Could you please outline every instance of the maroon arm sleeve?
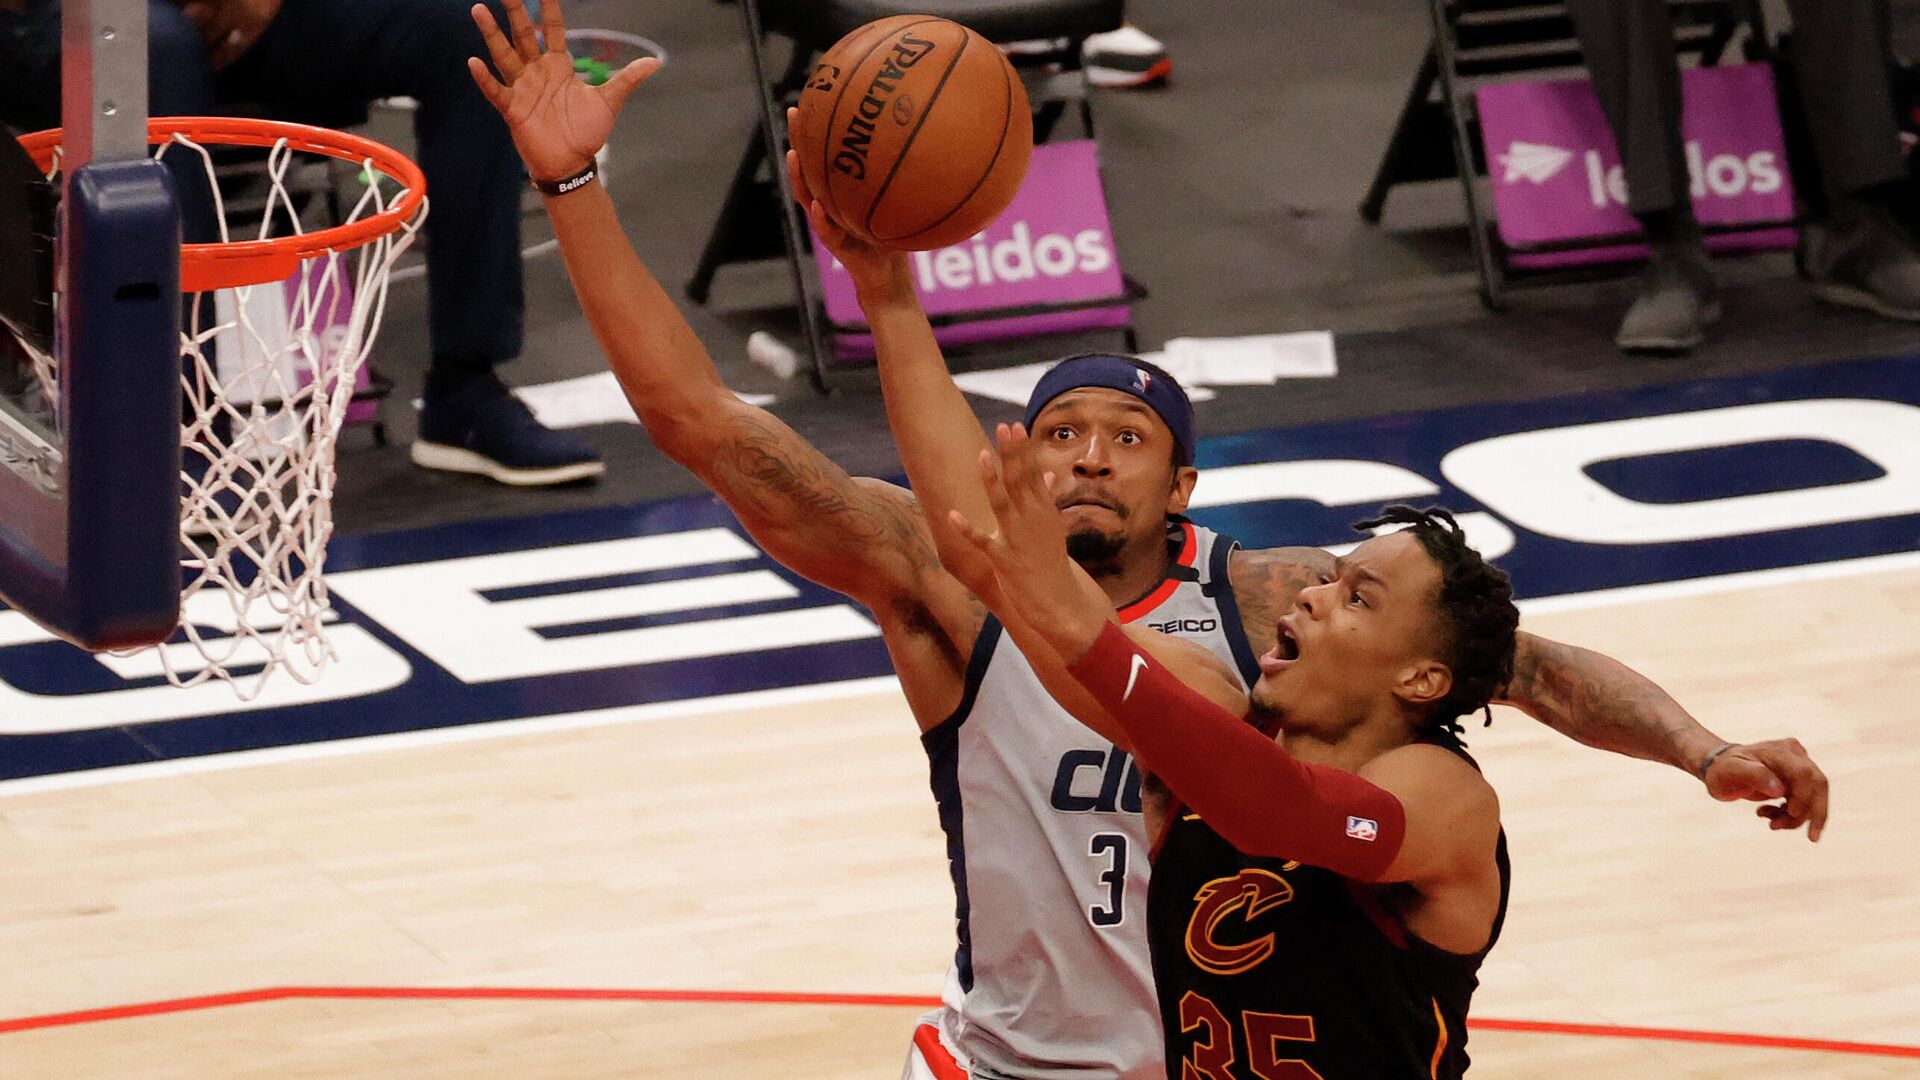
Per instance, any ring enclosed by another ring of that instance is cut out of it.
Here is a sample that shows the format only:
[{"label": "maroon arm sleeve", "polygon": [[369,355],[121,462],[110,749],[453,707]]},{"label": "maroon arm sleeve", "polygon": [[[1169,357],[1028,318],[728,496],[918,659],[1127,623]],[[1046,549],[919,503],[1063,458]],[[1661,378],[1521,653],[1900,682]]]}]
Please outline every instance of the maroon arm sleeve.
[{"label": "maroon arm sleeve", "polygon": [[1137,759],[1224,838],[1246,854],[1296,860],[1360,880],[1378,880],[1399,852],[1405,833],[1405,808],[1391,793],[1347,771],[1298,761],[1270,738],[1185,685],[1127,637],[1118,625],[1109,622],[1093,647],[1069,669],[1127,733]]}]

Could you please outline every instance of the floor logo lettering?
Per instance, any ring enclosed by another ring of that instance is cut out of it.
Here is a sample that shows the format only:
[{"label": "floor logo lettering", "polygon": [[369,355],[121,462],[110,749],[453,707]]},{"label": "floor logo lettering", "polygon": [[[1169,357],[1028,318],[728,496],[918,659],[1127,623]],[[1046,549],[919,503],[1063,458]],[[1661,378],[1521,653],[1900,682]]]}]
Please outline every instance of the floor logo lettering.
[{"label": "floor logo lettering", "polygon": [[[16,612],[0,613],[0,780],[265,747],[687,699],[888,674],[877,625],[859,608],[772,563],[714,498],[696,497],[649,505],[335,540],[328,576],[340,610],[331,632],[341,658],[314,687],[277,679],[261,699],[242,705],[219,683],[184,691],[163,684],[154,658],[94,657],[57,642]],[[1907,359],[1848,363],[1740,379],[1203,439],[1192,517],[1251,546],[1350,544],[1350,523],[1384,502],[1440,503],[1457,509],[1470,538],[1511,572],[1521,596],[1548,596],[1910,551],[1920,544],[1920,369]],[[210,603],[188,614],[216,627],[223,613]]]}]

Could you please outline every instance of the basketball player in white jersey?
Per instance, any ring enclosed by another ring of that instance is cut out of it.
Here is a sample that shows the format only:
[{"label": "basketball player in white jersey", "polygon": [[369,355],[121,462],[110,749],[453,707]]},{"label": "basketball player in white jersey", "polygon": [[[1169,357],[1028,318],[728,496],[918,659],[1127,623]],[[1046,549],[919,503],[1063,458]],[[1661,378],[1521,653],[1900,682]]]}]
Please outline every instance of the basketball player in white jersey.
[{"label": "basketball player in white jersey", "polygon": [[[793,571],[846,594],[873,612],[923,736],[953,868],[960,936],[943,1010],[917,1032],[909,1070],[922,1076],[1140,1078],[1160,1075],[1162,1052],[1143,935],[1143,839],[1132,763],[1061,710],[970,592],[944,569],[915,497],[892,483],[850,476],[770,413],[742,403],[727,387],[667,293],[639,260],[591,166],[622,102],[658,63],[643,59],[597,88],[574,79],[557,0],[543,4],[544,48],[519,0],[508,0],[512,39],[476,8],[496,77],[479,58],[470,62],[476,80],[507,121],[532,178],[541,185],[568,270],[594,333],[653,442],[722,497],[761,547]],[[1065,388],[1036,420],[1076,481],[1080,502],[1063,510],[1091,539],[1081,553],[1118,608],[1195,640],[1232,662],[1270,648],[1275,620],[1327,558],[1311,548],[1250,552],[1176,519],[1194,485],[1190,441],[1179,443],[1147,397],[1103,385]],[[1785,807],[1763,807],[1777,828],[1824,820],[1825,780],[1791,741],[1726,748],[1648,681],[1604,656],[1524,636],[1509,702],[1580,742],[1700,772],[1715,798],[1786,799]],[[896,431],[945,432],[948,455],[972,465],[986,437],[947,376],[900,259],[843,248],[884,353],[903,362],[882,368]],[[903,446],[917,486],[937,491],[941,456],[917,453]],[[1175,412],[1186,399],[1155,393],[1151,401]],[[898,422],[924,408],[916,428]]]}]

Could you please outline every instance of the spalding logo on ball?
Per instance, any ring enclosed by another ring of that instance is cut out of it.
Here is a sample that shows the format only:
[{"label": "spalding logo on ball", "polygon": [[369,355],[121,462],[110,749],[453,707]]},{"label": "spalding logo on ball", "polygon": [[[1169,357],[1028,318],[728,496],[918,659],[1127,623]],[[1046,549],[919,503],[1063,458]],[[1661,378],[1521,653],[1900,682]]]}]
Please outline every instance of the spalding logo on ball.
[{"label": "spalding logo on ball", "polygon": [[846,35],[823,56],[802,91],[793,146],[806,183],[831,216],[850,231],[895,250],[928,250],[957,244],[988,226],[1008,206],[1024,180],[1032,150],[1032,118],[1024,86],[1009,62],[990,42],[959,24],[932,16],[902,15],[872,22]]}]

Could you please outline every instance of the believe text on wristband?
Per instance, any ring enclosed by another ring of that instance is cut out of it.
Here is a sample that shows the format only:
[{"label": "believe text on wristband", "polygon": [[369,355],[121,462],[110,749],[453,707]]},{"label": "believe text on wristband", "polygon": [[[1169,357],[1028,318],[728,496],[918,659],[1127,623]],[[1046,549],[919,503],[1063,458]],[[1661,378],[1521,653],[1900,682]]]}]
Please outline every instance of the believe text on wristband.
[{"label": "believe text on wristband", "polygon": [[597,175],[596,165],[590,163],[581,171],[560,179],[551,181],[535,178],[531,181],[534,187],[544,195],[551,196],[560,196],[579,189],[595,179]]}]

